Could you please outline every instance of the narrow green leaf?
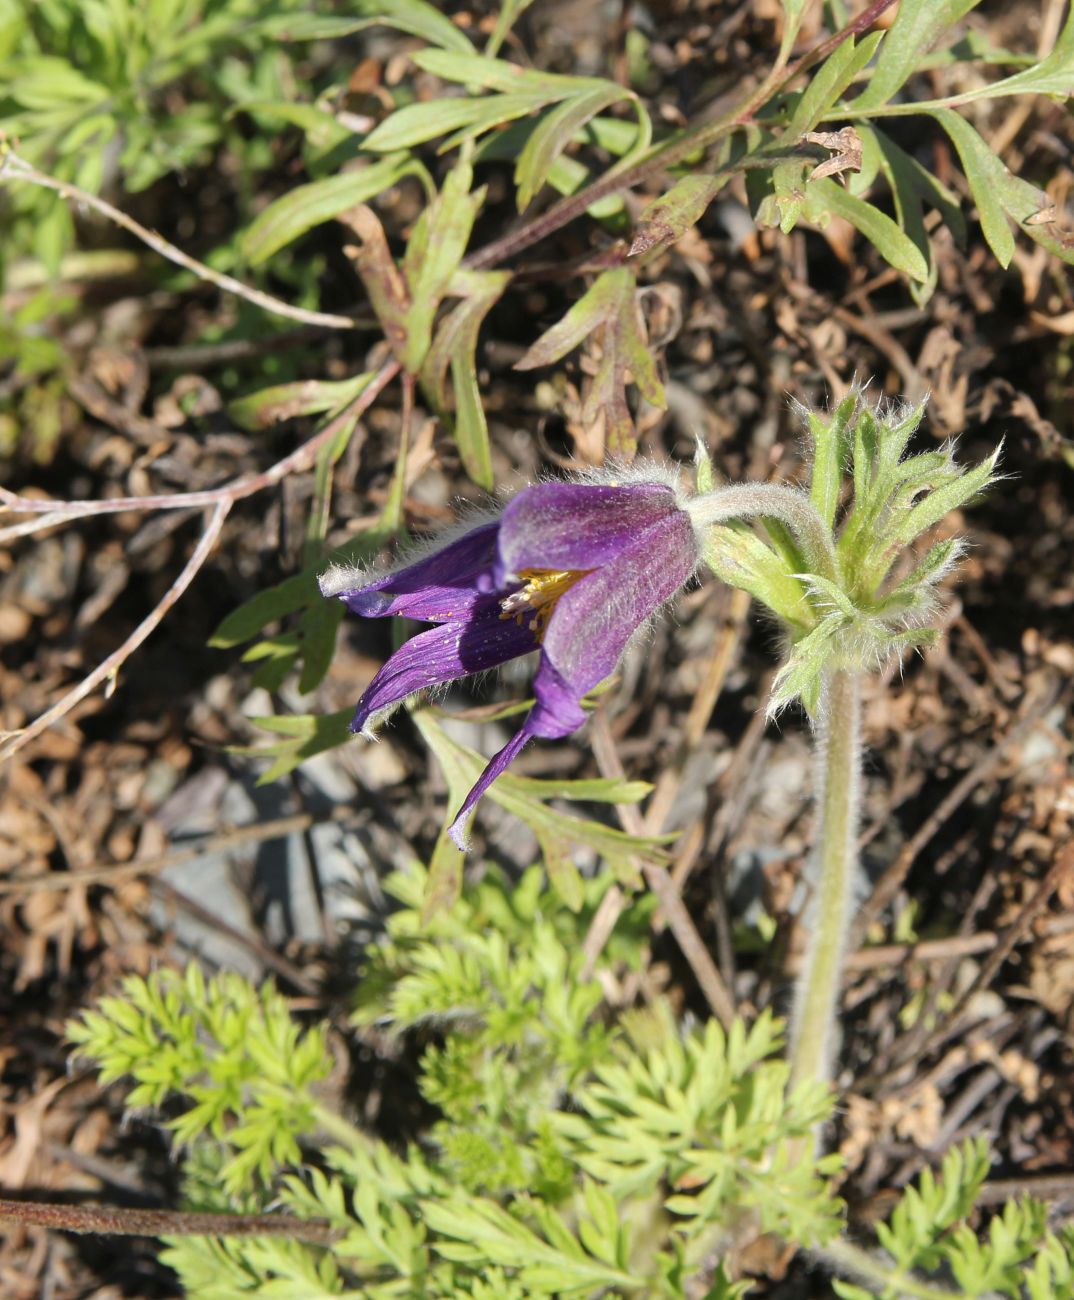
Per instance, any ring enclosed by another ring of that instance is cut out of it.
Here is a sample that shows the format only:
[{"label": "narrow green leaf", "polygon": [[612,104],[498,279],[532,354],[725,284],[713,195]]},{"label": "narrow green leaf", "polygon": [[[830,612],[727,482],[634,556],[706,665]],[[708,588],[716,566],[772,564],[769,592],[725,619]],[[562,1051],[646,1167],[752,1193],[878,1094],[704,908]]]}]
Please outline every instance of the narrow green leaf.
[{"label": "narrow green leaf", "polygon": [[662,251],[680,238],[690,228],[698,222],[718,192],[727,182],[728,176],[693,174],[680,179],[664,194],[647,205],[640,214],[630,250],[630,257]]},{"label": "narrow green leaf", "polygon": [[809,0],[781,0],[784,17],[783,29],[779,53],[779,60],[782,64],[787,60],[793,48]]},{"label": "narrow green leaf", "polygon": [[467,55],[435,50],[425,50],[414,54],[413,60],[417,66],[444,79],[469,86],[476,86],[508,95],[525,94],[539,97],[545,102],[554,102],[607,83],[597,78],[563,75],[520,66],[505,60],[485,58],[472,52]]},{"label": "narrow green leaf", "polygon": [[[621,880],[634,884],[638,877],[637,863],[643,860],[664,862],[668,856],[660,846],[675,838],[674,834],[663,836],[632,836],[611,827],[552,809],[543,801],[558,796],[556,784],[539,795],[533,793],[534,783],[507,773],[499,777],[489,790],[487,796],[531,827],[540,842],[550,842],[558,855],[560,844],[582,844],[603,856]],[[485,767],[485,758],[450,738],[437,721],[432,710],[417,708],[412,711],[413,720],[443,769],[449,786],[452,814]],[[562,863],[558,862],[553,869],[562,872]]]},{"label": "narrow green leaf", "polygon": [[420,370],[430,346],[432,326],[441,301],[458,269],[469,240],[475,218],[484,200],[485,187],[471,193],[472,167],[466,160],[460,160],[445,179],[441,192],[419,217],[407,246],[402,268],[411,300],[403,321],[406,337],[402,359],[407,372],[415,374]]},{"label": "narrow green leaf", "polygon": [[265,627],[302,607],[317,590],[315,576],[311,573],[302,573],[287,579],[281,583],[259,592],[223,620],[207,643],[214,648],[232,648],[256,636]]},{"label": "narrow green leaf", "polygon": [[787,125],[787,135],[799,139],[806,132],[814,129],[824,115],[829,112],[858,74],[867,66],[883,36],[883,32],[874,32],[857,42],[852,38],[844,41],[814,73],[801,96]]},{"label": "narrow green leaf", "polygon": [[251,717],[249,721],[264,730],[282,736],[283,740],[267,745],[229,748],[228,752],[254,758],[265,758],[273,760],[269,766],[258,778],[258,785],[270,784],[290,772],[315,755],[340,746],[350,739],[349,723],[353,714],[353,708],[349,707],[329,715],[289,715],[277,717]]},{"label": "narrow green leaf", "polygon": [[520,17],[530,6],[535,0],[502,0],[496,22],[485,48],[485,57],[494,57],[502,45],[508,33]]},{"label": "narrow green leaf", "polygon": [[929,265],[929,276],[924,284],[915,283],[910,287],[916,302],[923,306],[936,286],[938,267],[932,256],[931,241],[925,224],[924,205],[937,209],[959,246],[965,241],[965,222],[956,196],[914,158],[894,142],[888,134],[864,122],[858,122],[857,128],[866,149],[871,148],[875,151],[879,167],[892,191],[898,223],[922,253]]},{"label": "narrow green leaf", "polygon": [[1069,100],[1074,93],[1074,6],[1068,9],[1063,27],[1053,48],[1046,57],[1020,72],[1001,80],[959,95],[959,103],[986,98],[1035,93],[1053,95]]},{"label": "narrow green leaf", "polygon": [[271,386],[232,401],[227,407],[229,417],[242,428],[251,431],[262,431],[279,422],[300,416],[340,410],[360,395],[373,377],[373,372],[365,372],[351,379],[339,381],[309,380]]},{"label": "narrow green leaf", "polygon": [[565,100],[546,113],[528,139],[517,160],[514,177],[517,188],[517,205],[520,212],[527,207],[546,180],[553,163],[569,144],[577,131],[600,112],[630,94],[614,82],[598,82],[595,86]]},{"label": "narrow green leaf", "polygon": [[822,225],[827,214],[840,215],[869,240],[892,266],[919,281],[925,281],[928,276],[928,266],[920,250],[903,230],[889,217],[868,203],[848,192],[830,178],[821,178],[808,183],[804,213],[808,220]]},{"label": "narrow green leaf", "polygon": [[570,855],[570,845],[568,841],[547,831],[537,832],[539,845],[550,885],[573,913],[580,913],[585,901],[583,881]]},{"label": "narrow green leaf", "polygon": [[978,4],[980,0],[900,0],[895,21],[883,40],[877,60],[864,91],[850,106],[856,112],[886,104],[913,73],[939,37],[966,13]]},{"label": "narrow green leaf", "polygon": [[246,100],[234,107],[229,116],[246,113],[258,120],[259,124],[282,122],[298,127],[303,133],[309,145],[321,155],[346,141],[355,139],[355,131],[350,127],[346,126],[332,113],[314,104],[298,102],[282,102],[267,100]]},{"label": "narrow green leaf", "polygon": [[240,249],[252,265],[260,265],[276,252],[315,226],[330,220],[352,207],[379,194],[413,170],[413,164],[404,153],[398,153],[371,163],[363,168],[296,187],[268,206],[240,236]]},{"label": "narrow green leaf", "polygon": [[304,13],[281,15],[268,21],[264,30],[280,39],[295,41],[338,38],[375,25],[389,26],[419,37],[437,46],[464,54],[473,52],[473,46],[462,30],[433,5],[423,0],[349,0],[348,7],[354,16],[339,16]]},{"label": "narrow green leaf", "polygon": [[448,288],[449,293],[465,295],[462,301],[443,317],[424,361],[421,374],[422,387],[444,421],[450,420],[445,380],[450,369],[455,401],[453,434],[467,472],[473,481],[489,490],[493,487],[491,458],[485,414],[477,379],[476,351],[481,322],[505,289],[510,277],[506,272],[457,272]]},{"label": "narrow green leaf", "polygon": [[811,501],[828,528],[833,527],[846,464],[849,457],[851,441],[850,427],[859,402],[858,394],[852,392],[840,402],[833,414],[828,418],[814,411],[807,414],[807,426],[814,450],[810,488]]},{"label": "narrow green leaf", "polygon": [[543,799],[558,798],[569,800],[610,803],[618,805],[637,803],[651,793],[653,786],[649,782],[616,778],[563,779],[551,778],[531,778],[513,775],[512,780],[520,794],[530,794]]},{"label": "narrow green leaf", "polygon": [[901,542],[909,542],[937,523],[952,510],[961,508],[988,486],[995,476],[999,450],[993,455],[956,479],[932,491],[908,511],[899,525],[895,535]]},{"label": "narrow green leaf", "polygon": [[518,370],[529,370],[549,365],[563,358],[609,317],[610,310],[621,294],[620,277],[624,271],[620,269],[602,274],[559,322],[543,333],[514,366]]},{"label": "narrow green leaf", "polygon": [[1001,266],[1007,267],[1013,256],[1015,244],[1002,197],[1009,172],[1002,162],[968,122],[951,109],[938,109],[931,113],[949,135],[958,153],[977,208],[984,236]]},{"label": "narrow green leaf", "polygon": [[362,147],[375,152],[388,152],[415,147],[461,127],[472,133],[480,133],[539,110],[547,101],[544,96],[520,93],[473,98],[459,97],[406,105],[383,120],[365,139]]}]

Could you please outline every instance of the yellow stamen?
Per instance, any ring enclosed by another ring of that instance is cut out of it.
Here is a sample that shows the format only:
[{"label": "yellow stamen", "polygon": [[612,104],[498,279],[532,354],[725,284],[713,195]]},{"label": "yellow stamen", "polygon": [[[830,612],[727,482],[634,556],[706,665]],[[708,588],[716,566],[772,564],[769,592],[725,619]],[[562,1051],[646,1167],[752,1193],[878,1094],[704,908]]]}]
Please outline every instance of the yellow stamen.
[{"label": "yellow stamen", "polygon": [[501,603],[501,619],[512,618],[522,627],[527,613],[531,612],[532,616],[526,624],[535,635],[537,642],[542,641],[552,614],[560,597],[591,570],[573,570],[561,571],[529,569],[520,571],[519,576],[525,584],[520,590],[504,598]]}]

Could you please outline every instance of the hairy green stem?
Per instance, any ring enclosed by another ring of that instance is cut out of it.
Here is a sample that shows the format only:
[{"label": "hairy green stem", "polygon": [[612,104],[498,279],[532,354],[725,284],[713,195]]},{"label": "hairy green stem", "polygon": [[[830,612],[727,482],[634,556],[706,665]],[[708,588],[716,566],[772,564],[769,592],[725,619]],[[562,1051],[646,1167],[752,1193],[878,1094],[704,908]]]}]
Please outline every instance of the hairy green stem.
[{"label": "hairy green stem", "polygon": [[810,571],[829,579],[835,580],[838,574],[836,553],[831,534],[807,495],[798,489],[776,484],[752,483],[727,486],[690,500],[688,510],[696,526],[748,518],[770,518],[778,520],[790,530],[799,544]]},{"label": "hairy green stem", "polygon": [[[924,1282],[900,1269],[887,1265],[866,1250],[840,1238],[822,1247],[813,1247],[809,1253],[841,1275],[873,1286],[893,1289],[899,1296],[921,1300],[957,1300],[960,1293]],[[995,1292],[989,1292],[979,1300],[996,1300]]]},{"label": "hairy green stem", "polygon": [[860,733],[860,674],[849,670],[834,670],[827,675],[822,688],[817,723],[819,824],[810,880],[813,890],[806,928],[808,946],[802,972],[795,993],[790,1054],[791,1086],[808,1081],[828,1082],[830,1078],[844,954],[857,881],[857,843],[860,801],[861,738]]}]

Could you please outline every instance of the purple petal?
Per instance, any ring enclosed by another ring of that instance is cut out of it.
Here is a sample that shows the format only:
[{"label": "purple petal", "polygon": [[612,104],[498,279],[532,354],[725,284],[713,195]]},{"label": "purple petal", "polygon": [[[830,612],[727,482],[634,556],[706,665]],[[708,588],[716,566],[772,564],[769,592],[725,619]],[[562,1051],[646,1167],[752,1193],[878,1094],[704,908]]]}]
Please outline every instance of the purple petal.
[{"label": "purple petal", "polygon": [[471,811],[496,778],[504,772],[532,736],[528,721],[505,747],[492,758],[467,796],[449,828],[450,836],[460,850],[466,850],[465,823]]},{"label": "purple petal", "polygon": [[361,731],[373,714],[392,707],[417,691],[498,666],[533,650],[537,644],[534,632],[514,620],[501,617],[499,602],[494,600],[485,605],[469,622],[449,622],[427,630],[407,641],[382,667],[360,698],[351,727],[352,731]]},{"label": "purple petal", "polygon": [[507,506],[502,518],[499,539],[499,562],[496,568],[497,584],[528,569],[561,570],[597,568],[617,558],[636,542],[640,533],[661,524],[670,517],[682,516],[671,488],[661,484],[639,484],[619,486],[561,483],[542,483],[525,489]]},{"label": "purple petal", "polygon": [[534,685],[537,703],[528,724],[534,734],[550,738],[565,735],[579,727],[585,716],[579,700],[612,672],[633,633],[651,614],[689,580],[698,562],[698,546],[689,520],[685,514],[677,510],[649,529],[615,560],[578,581],[558,600],[541,647],[541,658]]},{"label": "purple petal", "polygon": [[366,617],[405,616],[428,622],[445,622],[467,618],[478,601],[493,589],[492,572],[500,523],[496,521],[473,529],[413,563],[358,587],[337,589],[330,570],[322,580],[322,592],[327,595],[337,595],[351,611]]}]

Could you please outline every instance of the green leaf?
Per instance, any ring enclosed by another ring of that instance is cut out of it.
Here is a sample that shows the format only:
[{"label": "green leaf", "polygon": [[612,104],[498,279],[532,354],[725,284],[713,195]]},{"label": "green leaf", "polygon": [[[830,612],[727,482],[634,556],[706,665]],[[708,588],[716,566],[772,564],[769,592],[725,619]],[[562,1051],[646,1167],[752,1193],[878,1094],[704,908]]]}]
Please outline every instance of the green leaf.
[{"label": "green leaf", "polygon": [[630,250],[630,257],[660,252],[675,242],[690,228],[698,222],[720,189],[727,183],[728,175],[693,174],[682,178],[665,193],[647,205],[640,214]]},{"label": "green leaf", "polygon": [[268,206],[240,236],[240,250],[253,266],[260,265],[276,252],[314,227],[332,219],[354,206],[377,195],[414,171],[414,164],[406,154],[398,153],[371,163],[360,169],[298,186]]},{"label": "green leaf", "polygon": [[450,371],[455,400],[453,434],[468,475],[476,483],[490,491],[494,485],[486,418],[477,379],[476,351],[481,323],[507,286],[510,276],[508,272],[457,272],[449,286],[451,294],[466,293],[461,302],[447,313],[440,322],[422,367],[421,380],[424,390],[443,420],[449,421],[445,376]]},{"label": "green leaf", "polygon": [[351,706],[334,713],[322,715],[253,716],[249,720],[252,724],[284,738],[269,745],[242,746],[229,747],[228,752],[251,758],[272,760],[268,767],[258,778],[257,785],[266,785],[278,780],[315,755],[340,746],[351,739],[349,725],[355,711]]},{"label": "green leaf", "polygon": [[[674,834],[663,836],[633,836],[596,822],[584,820],[548,807],[546,800],[563,796],[563,784],[515,777],[508,773],[498,777],[486,795],[531,827],[544,851],[552,855],[544,860],[550,881],[571,908],[581,905],[578,883],[568,852],[570,844],[583,845],[604,856],[619,878],[631,883],[637,879],[639,860],[666,862],[667,854],[660,846],[675,838]],[[485,767],[486,759],[450,738],[429,709],[414,709],[413,720],[440,764],[448,781],[451,810],[458,807]],[[461,872],[462,856],[453,848],[457,871]]]},{"label": "green leaf", "polygon": [[339,381],[309,380],[271,386],[232,401],[227,407],[230,418],[242,428],[252,431],[262,431],[282,421],[305,415],[339,411],[359,396],[374,376],[374,372],[364,372],[351,379]]},{"label": "green leaf", "polygon": [[851,38],[843,42],[814,73],[798,101],[787,125],[787,134],[799,140],[805,132],[812,131],[820,121],[832,108],[858,74],[867,66],[883,36],[882,31],[869,34],[858,42]]},{"label": "green leaf", "polygon": [[748,593],[792,627],[807,628],[812,625],[813,619],[802,585],[789,569],[781,557],[755,533],[749,523],[737,522],[713,526],[706,530],[704,553],[705,562],[717,578]]},{"label": "green leaf", "polygon": [[1007,267],[1013,255],[1015,243],[1002,198],[1003,185],[1009,175],[1005,166],[981,137],[960,115],[949,109],[938,109],[931,114],[947,132],[956,148],[977,207],[983,234],[1001,266]]},{"label": "green leaf", "polygon": [[471,52],[465,55],[426,49],[415,54],[412,59],[417,66],[443,79],[508,95],[522,94],[540,97],[543,102],[554,102],[608,83],[598,78],[558,74],[521,66],[504,60],[486,58]]},{"label": "green leaf", "polygon": [[576,347],[608,318],[619,299],[623,272],[622,268],[601,275],[578,301],[574,303],[563,318],[540,336],[515,365],[515,369],[525,371],[549,365],[561,359]]},{"label": "green leaf", "polygon": [[449,131],[464,128],[468,134],[479,134],[505,123],[538,111],[546,101],[543,96],[531,94],[506,94],[479,98],[450,98],[407,105],[388,116],[364,139],[363,148],[379,152],[408,149],[444,135]]},{"label": "green leaf", "polygon": [[938,210],[959,245],[965,240],[965,224],[956,196],[914,158],[903,150],[885,133],[861,121],[857,127],[864,149],[874,152],[879,167],[892,191],[898,223],[922,254],[929,266],[929,274],[924,284],[916,283],[911,286],[911,291],[918,305],[924,305],[935,289],[939,269],[932,256],[931,241],[925,224],[924,209],[925,204]]},{"label": "green leaf", "polygon": [[885,104],[896,94],[942,34],[977,4],[980,0],[900,0],[895,21],[883,40],[877,60],[864,91],[849,107],[856,113]]},{"label": "green leaf", "polygon": [[600,328],[601,359],[596,373],[589,385],[582,412],[582,421],[590,425],[603,415],[608,449],[617,455],[631,456],[636,445],[635,430],[625,393],[628,371],[643,397],[654,405],[665,406],[666,400],[653,357],[643,333],[636,301],[636,282],[631,268],[619,267],[602,273],[580,301],[576,303],[562,320],[545,332],[516,364],[515,369],[528,370],[558,360],[590,334]]},{"label": "green leaf", "polygon": [[304,572],[259,592],[223,620],[209,639],[209,647],[225,649],[232,648],[252,638],[268,625],[294,612],[306,604],[314,593],[319,596],[313,572]]},{"label": "green leaf", "polygon": [[266,129],[264,122],[275,123],[281,121],[300,128],[309,144],[320,156],[344,143],[355,139],[355,133],[352,128],[345,125],[331,112],[314,104],[299,102],[280,102],[269,100],[246,100],[232,108],[231,117],[244,112],[255,118],[262,129]]},{"label": "green leaf", "polygon": [[838,632],[846,625],[842,615],[831,615],[822,620],[812,631],[796,642],[774,681],[767,710],[771,718],[800,696],[808,708],[810,700],[815,699],[823,673],[831,666],[832,658],[831,648]]},{"label": "green leaf", "polygon": [[960,103],[987,98],[1034,93],[1060,96],[1069,100],[1074,93],[1074,7],[1068,12],[1062,29],[1054,47],[1045,58],[1020,72],[1001,80],[958,95],[956,100]]},{"label": "green leaf", "polygon": [[424,1217],[430,1228],[446,1240],[434,1240],[434,1250],[448,1259],[482,1264],[487,1261],[517,1270],[521,1281],[538,1295],[553,1294],[566,1296],[620,1286],[637,1290],[640,1282],[630,1273],[603,1263],[589,1256],[578,1241],[567,1247],[566,1231],[557,1246],[546,1241],[492,1200],[456,1193],[441,1200],[425,1202]]},{"label": "green leaf", "polygon": [[846,465],[849,459],[851,444],[850,428],[860,400],[856,393],[851,393],[841,401],[832,415],[828,418],[816,412],[807,412],[807,428],[813,447],[810,493],[812,503],[828,528],[833,526]]},{"label": "green leaf", "polygon": [[59,104],[76,105],[110,101],[110,91],[108,87],[90,79],[64,58],[49,56],[25,58],[20,62],[19,75],[6,88],[16,102],[26,108],[48,110]]},{"label": "green leaf", "polygon": [[840,215],[869,240],[892,266],[920,282],[928,279],[928,266],[922,253],[910,238],[892,219],[869,204],[853,195],[829,178],[818,178],[807,185],[804,215],[812,222],[822,225],[829,214]]},{"label": "green leaf", "polygon": [[408,373],[419,373],[430,346],[433,320],[465,253],[475,219],[486,195],[484,186],[471,193],[472,166],[461,159],[445,178],[441,192],[422,212],[409,239],[402,267],[410,298],[404,321],[406,340],[401,359]]},{"label": "green leaf", "polygon": [[787,60],[793,48],[809,0],[781,0],[784,17],[783,29],[778,57],[781,65]]},{"label": "green leaf", "polygon": [[493,57],[501,46],[508,33],[520,17],[532,4],[534,0],[502,0],[494,29],[490,35],[485,50],[486,57]]},{"label": "green leaf", "polygon": [[349,0],[348,7],[355,16],[337,16],[308,13],[287,14],[268,20],[264,30],[280,39],[294,41],[338,38],[375,25],[389,26],[427,40],[430,44],[465,54],[473,51],[473,46],[461,30],[433,5],[423,0]]},{"label": "green leaf", "polygon": [[962,507],[986,488],[994,480],[999,453],[998,449],[993,455],[951,481],[930,492],[907,512],[899,523],[894,535],[900,541],[905,543],[913,540],[938,522],[951,511]]},{"label": "green leaf", "polygon": [[951,109],[936,109],[930,113],[949,134],[958,152],[978,208],[983,234],[1002,266],[1008,266],[1014,251],[1014,238],[1007,220],[1015,222],[1024,233],[1063,261],[1074,265],[1074,245],[1055,234],[1047,217],[1048,199],[1041,190],[1011,173],[971,125]]},{"label": "green leaf", "polygon": [[517,205],[520,212],[528,206],[546,180],[553,163],[570,143],[575,133],[592,118],[611,105],[629,96],[629,92],[613,82],[598,82],[595,86],[567,99],[546,113],[529,137],[517,159],[514,176],[518,188]]}]

